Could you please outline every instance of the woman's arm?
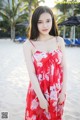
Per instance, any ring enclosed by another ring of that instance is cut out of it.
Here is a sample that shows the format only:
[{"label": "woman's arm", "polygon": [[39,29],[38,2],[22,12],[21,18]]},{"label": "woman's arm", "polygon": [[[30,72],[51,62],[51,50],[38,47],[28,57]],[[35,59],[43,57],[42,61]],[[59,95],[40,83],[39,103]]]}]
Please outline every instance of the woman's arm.
[{"label": "woman's arm", "polygon": [[60,100],[59,101],[60,103],[64,101],[65,100],[66,92],[66,87],[67,73],[67,68],[66,57],[65,48],[64,39],[60,37],[60,44],[63,56],[62,62],[63,72],[63,82],[62,91],[60,95]]},{"label": "woman's arm", "polygon": [[30,41],[27,41],[23,43],[23,50],[25,58],[25,60],[27,67],[29,75],[32,85],[33,88],[39,100],[41,105],[39,105],[43,107],[42,108],[46,109],[47,105],[47,102],[40,88],[39,84],[35,71],[34,65],[32,61],[32,53],[31,46],[29,42]]}]

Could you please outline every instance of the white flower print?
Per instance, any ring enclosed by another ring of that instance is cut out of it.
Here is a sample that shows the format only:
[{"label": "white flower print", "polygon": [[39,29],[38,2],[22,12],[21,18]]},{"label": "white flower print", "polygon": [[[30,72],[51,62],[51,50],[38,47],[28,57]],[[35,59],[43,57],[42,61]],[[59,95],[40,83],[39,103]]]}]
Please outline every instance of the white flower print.
[{"label": "white flower print", "polygon": [[37,61],[41,61],[43,59],[41,58],[46,58],[47,56],[48,55],[42,52],[41,54],[37,53],[34,55],[34,56]]},{"label": "white flower print", "polygon": [[59,72],[58,82],[60,82],[61,76]]},{"label": "white flower print", "polygon": [[57,102],[56,100],[53,104],[53,106],[57,106]]},{"label": "white flower print", "polygon": [[56,91],[51,91],[50,95],[50,99],[53,100],[57,100],[57,95]]},{"label": "white flower print", "polygon": [[53,100],[57,100],[57,94],[56,87],[55,86],[51,86],[50,89],[50,99]]},{"label": "white flower print", "polygon": [[51,68],[51,75],[55,74],[54,73],[54,65],[52,63]]},{"label": "white flower print", "polygon": [[50,113],[49,113],[45,111],[44,112],[44,113],[48,119],[51,119]]},{"label": "white flower print", "polygon": [[42,67],[43,65],[41,62],[37,62],[37,66]]},{"label": "white flower print", "polygon": [[59,65],[62,61],[62,54],[59,50],[58,55],[58,61],[59,59],[58,63]]},{"label": "white flower print", "polygon": [[55,54],[56,50],[52,50],[52,56]]},{"label": "white flower print", "polygon": [[56,57],[55,61],[58,62],[58,59]]},{"label": "white flower print", "polygon": [[47,72],[45,75],[45,78],[48,82],[49,80],[49,76]]},{"label": "white flower print", "polygon": [[[45,120],[45,119],[50,120],[53,115],[54,112],[55,116],[57,116],[61,114],[60,119],[62,116],[62,109],[61,109],[63,106],[57,103],[62,91],[63,79],[63,67],[60,62],[62,58],[61,55],[63,53],[59,51],[61,50],[57,50],[53,52],[49,52],[49,54],[48,54],[45,52],[39,52],[41,51],[35,52],[35,54],[33,56],[33,60],[34,66],[36,69],[36,73],[38,81],[41,87],[41,89],[43,92],[44,96],[49,103],[49,108],[48,113],[45,109],[44,111],[40,109],[39,108],[39,104],[40,106],[38,99],[37,94],[36,96],[34,89],[33,91],[32,83],[29,87],[28,91],[27,98],[32,98],[30,102],[30,99],[27,99],[28,102],[27,103],[26,108],[27,106],[26,113],[26,120],[28,119],[32,120],[36,120],[37,118],[37,114],[38,116],[40,112],[38,113],[34,111],[38,110],[36,111],[41,110],[41,118]],[[60,63],[59,65],[57,64]],[[31,96],[33,95],[34,97]],[[49,111],[51,110],[52,112]],[[40,120],[40,115],[39,118]],[[43,67],[44,65],[44,69]]]},{"label": "white flower print", "polygon": [[57,93],[60,89],[60,83],[56,83]]},{"label": "white flower print", "polygon": [[36,120],[36,115],[33,115],[31,118],[31,120]]},{"label": "white flower print", "polygon": [[51,86],[50,85],[50,90],[55,90],[56,89],[55,85]]},{"label": "white flower print", "polygon": [[31,110],[36,109],[37,108],[39,103],[34,99],[33,98],[31,106]]},{"label": "white flower print", "polygon": [[53,111],[54,109],[57,113],[57,101],[55,101],[55,103],[54,101],[52,105],[54,108]]},{"label": "white flower print", "polygon": [[60,110],[60,113],[63,109],[63,106],[62,108],[63,105],[58,105],[58,107],[57,111],[59,112]]},{"label": "white flower print", "polygon": [[41,54],[37,53],[34,55],[34,58],[38,61],[40,61],[42,59]]},{"label": "white flower print", "polygon": [[60,73],[58,79],[58,80],[56,84],[57,92],[59,91],[61,86],[60,83],[60,77],[61,79]]},{"label": "white flower print", "polygon": [[60,78],[61,80],[61,75],[59,73],[57,83],[56,82],[57,93],[60,89],[61,87]]},{"label": "white flower print", "polygon": [[47,99],[48,101],[49,99],[49,93],[47,89],[46,92],[44,94]]},{"label": "white flower print", "polygon": [[46,58],[47,56],[43,51],[42,54],[42,58]]},{"label": "white flower print", "polygon": [[40,81],[44,80],[42,78],[42,74],[38,74],[37,76],[39,81]]}]

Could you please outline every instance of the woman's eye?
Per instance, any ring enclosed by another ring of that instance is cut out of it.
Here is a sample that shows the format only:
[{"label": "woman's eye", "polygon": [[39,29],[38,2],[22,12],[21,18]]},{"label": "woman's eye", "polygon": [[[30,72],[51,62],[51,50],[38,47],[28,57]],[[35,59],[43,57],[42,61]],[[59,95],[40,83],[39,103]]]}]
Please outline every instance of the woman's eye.
[{"label": "woman's eye", "polygon": [[46,21],[49,22],[50,22],[50,20]]},{"label": "woman's eye", "polygon": [[43,22],[38,22],[38,24],[39,24]]},{"label": "woman's eye", "polygon": [[[39,21],[38,24],[42,24],[44,22]],[[45,21],[48,23],[51,21],[49,20]]]}]

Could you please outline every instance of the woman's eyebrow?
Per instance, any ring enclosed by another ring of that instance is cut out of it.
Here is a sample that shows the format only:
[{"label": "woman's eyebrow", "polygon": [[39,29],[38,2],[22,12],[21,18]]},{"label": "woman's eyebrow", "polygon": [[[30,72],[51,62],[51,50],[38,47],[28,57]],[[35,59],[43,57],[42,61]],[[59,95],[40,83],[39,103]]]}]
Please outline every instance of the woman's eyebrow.
[{"label": "woman's eyebrow", "polygon": [[[47,20],[51,20],[50,17],[49,19],[45,19]],[[38,19],[40,20],[37,21],[44,21],[42,20]]]},{"label": "woman's eyebrow", "polygon": [[40,19],[39,19],[38,21],[44,21]]}]

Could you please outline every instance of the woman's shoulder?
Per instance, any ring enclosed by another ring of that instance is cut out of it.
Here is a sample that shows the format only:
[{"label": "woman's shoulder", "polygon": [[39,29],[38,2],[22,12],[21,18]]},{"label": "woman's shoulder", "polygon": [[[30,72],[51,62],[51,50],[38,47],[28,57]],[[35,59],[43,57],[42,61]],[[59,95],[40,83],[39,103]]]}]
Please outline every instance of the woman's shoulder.
[{"label": "woman's shoulder", "polygon": [[30,47],[31,47],[30,40],[28,38],[23,44],[23,46]]},{"label": "woman's shoulder", "polygon": [[23,44],[23,48],[26,48],[26,50],[31,50],[31,46],[30,41],[28,38]]},{"label": "woman's shoulder", "polygon": [[57,39],[59,43],[61,46],[64,45],[64,40],[61,36],[57,36]]},{"label": "woman's shoulder", "polygon": [[63,42],[64,41],[63,37],[59,36],[57,36],[57,38],[59,42]]}]

